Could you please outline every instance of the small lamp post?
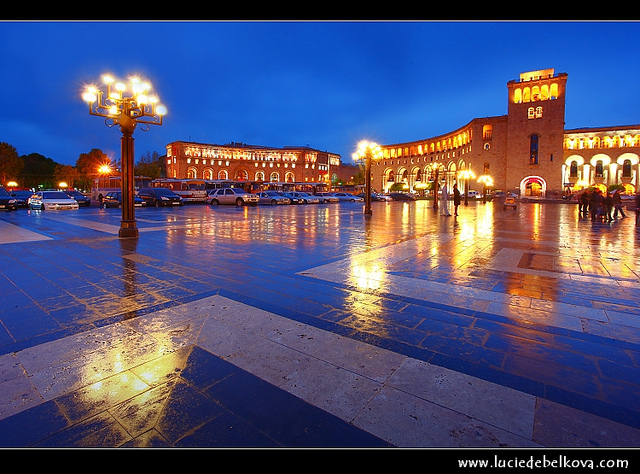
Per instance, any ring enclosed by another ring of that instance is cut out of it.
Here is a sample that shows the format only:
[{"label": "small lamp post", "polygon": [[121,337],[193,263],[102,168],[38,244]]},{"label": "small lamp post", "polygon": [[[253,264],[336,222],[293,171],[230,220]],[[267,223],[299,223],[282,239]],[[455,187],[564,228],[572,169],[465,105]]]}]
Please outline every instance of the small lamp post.
[{"label": "small lamp post", "polygon": [[129,84],[115,81],[113,77],[106,75],[103,78],[107,93],[95,86],[88,86],[82,97],[89,106],[89,114],[104,117],[107,127],[119,126],[122,133],[121,144],[121,153],[122,219],[118,237],[138,237],[134,211],[134,140],[132,136],[136,126],[140,124],[143,131],[147,131],[150,125],[162,125],[162,120],[167,111],[165,106],[159,104],[157,97],[148,95],[151,88],[149,84],[141,81],[138,77],[130,78]]},{"label": "small lamp post", "polygon": [[460,180],[461,179],[464,180],[465,184],[464,194],[465,196],[464,202],[465,206],[469,206],[468,205],[469,180],[475,178],[475,174],[469,169],[465,169],[460,172],[458,176]]},{"label": "small lamp post", "polygon": [[358,145],[358,149],[352,156],[355,161],[365,159],[365,202],[364,215],[372,215],[371,202],[371,162],[373,158],[379,158],[381,154],[381,147],[375,143],[366,141],[361,141]]},{"label": "small lamp post", "polygon": [[483,186],[483,203],[486,203],[486,195],[487,189],[493,185],[493,179],[488,175],[482,175],[478,178],[478,182],[482,184]]}]

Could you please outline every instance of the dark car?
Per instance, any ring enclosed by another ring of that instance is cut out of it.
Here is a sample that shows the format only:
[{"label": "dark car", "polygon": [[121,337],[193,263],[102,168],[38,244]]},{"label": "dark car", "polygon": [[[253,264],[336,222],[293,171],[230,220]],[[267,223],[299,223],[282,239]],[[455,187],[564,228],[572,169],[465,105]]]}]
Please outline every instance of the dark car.
[{"label": "dark car", "polygon": [[389,195],[392,199],[394,201],[415,201],[416,197],[410,194],[399,192],[391,192],[393,193],[389,193]]},{"label": "dark car", "polygon": [[13,190],[10,194],[16,201],[18,207],[28,207],[28,200],[33,194],[33,192],[29,190]]},{"label": "dark car", "polygon": [[[121,207],[122,201],[122,192],[118,191],[107,192],[107,195],[103,197],[102,204],[102,208],[117,208]],[[134,207],[141,207],[146,206],[146,202],[138,196],[134,196]]]},{"label": "dark car", "polygon": [[181,197],[176,194],[172,191],[166,188],[143,188],[138,191],[138,196],[149,206],[177,206],[183,204]]},{"label": "dark car", "polygon": [[91,198],[75,190],[69,190],[64,192],[70,197],[73,198],[77,201],[79,206],[90,206],[91,202]]},{"label": "dark car", "polygon": [[17,210],[17,203],[16,199],[7,192],[4,188],[0,188],[0,210]]}]

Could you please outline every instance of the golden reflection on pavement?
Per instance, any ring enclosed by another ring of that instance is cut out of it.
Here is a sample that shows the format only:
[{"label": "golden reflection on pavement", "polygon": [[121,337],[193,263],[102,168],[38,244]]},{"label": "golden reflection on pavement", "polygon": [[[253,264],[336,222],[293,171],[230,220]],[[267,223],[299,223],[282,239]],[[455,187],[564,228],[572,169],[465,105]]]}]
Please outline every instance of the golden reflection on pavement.
[{"label": "golden reflection on pavement", "polygon": [[382,290],[386,271],[382,266],[380,262],[359,263],[355,260],[351,265],[351,275],[349,283],[360,290]]}]

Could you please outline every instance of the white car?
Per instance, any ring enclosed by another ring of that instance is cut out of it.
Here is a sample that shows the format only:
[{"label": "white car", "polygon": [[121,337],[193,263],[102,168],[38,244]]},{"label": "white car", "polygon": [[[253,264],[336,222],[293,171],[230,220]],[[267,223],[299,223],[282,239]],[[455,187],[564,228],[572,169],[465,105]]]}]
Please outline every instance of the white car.
[{"label": "white car", "polygon": [[77,209],[79,208],[78,202],[73,198],[68,196],[65,192],[59,191],[38,191],[31,196],[28,200],[28,205],[29,209],[50,210]]},{"label": "white car", "polygon": [[240,188],[219,188],[210,192],[206,199],[207,202],[212,205],[227,204],[234,204],[240,206],[247,204],[253,205],[257,205],[259,201],[259,195],[248,193]]}]

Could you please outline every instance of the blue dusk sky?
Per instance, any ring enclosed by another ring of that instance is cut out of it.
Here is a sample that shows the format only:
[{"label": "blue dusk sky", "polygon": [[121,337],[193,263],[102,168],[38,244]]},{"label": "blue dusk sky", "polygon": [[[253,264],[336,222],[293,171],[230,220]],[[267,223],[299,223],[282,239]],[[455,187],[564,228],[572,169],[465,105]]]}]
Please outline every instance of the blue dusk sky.
[{"label": "blue dusk sky", "polygon": [[385,144],[424,139],[452,131],[479,117],[503,115],[507,112],[507,82],[518,78],[521,72],[551,68],[568,74],[566,114],[566,129],[640,124],[640,104],[637,47],[640,42],[640,22],[608,22],[372,21],[113,21],[0,21],[0,141],[13,145],[20,155],[38,153],[64,164],[74,164],[80,154],[98,148],[117,159],[120,153],[120,130],[107,127],[102,118],[90,116],[80,94],[87,83],[98,83],[105,72],[123,79],[135,73],[148,79],[169,111],[162,126],[134,132],[136,160],[148,152],[165,153],[165,144],[179,140],[218,144],[237,142],[272,147],[305,146],[340,154],[344,162],[349,162],[359,140],[365,139]]}]

